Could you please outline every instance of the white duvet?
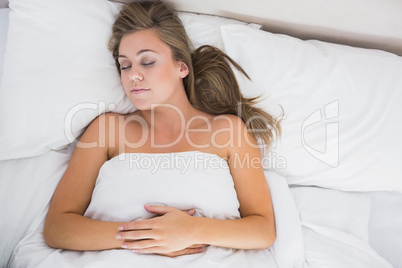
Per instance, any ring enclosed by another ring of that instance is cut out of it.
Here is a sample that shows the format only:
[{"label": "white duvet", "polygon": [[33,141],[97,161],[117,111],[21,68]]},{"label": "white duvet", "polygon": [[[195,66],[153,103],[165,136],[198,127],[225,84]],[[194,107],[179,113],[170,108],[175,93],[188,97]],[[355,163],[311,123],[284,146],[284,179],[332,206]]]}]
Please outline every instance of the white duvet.
[{"label": "white duvet", "polygon": [[[220,219],[236,219],[240,217],[239,210],[239,205],[228,165],[225,160],[216,155],[194,151],[190,152],[167,154],[123,154],[108,161],[101,167],[91,202],[84,216],[99,220],[112,221],[128,221],[145,219],[155,216],[145,210],[143,205],[147,203],[171,206],[183,210],[194,208],[196,212],[195,216],[199,216]],[[131,267],[135,266],[144,267],[277,267],[276,263],[270,250],[237,250],[210,246],[201,254],[183,256],[172,258],[157,255],[139,254],[124,249],[86,252],[48,249],[44,243],[40,231],[43,226],[43,220],[38,224],[37,231],[23,241],[18,248],[13,264],[18,267]]]}]

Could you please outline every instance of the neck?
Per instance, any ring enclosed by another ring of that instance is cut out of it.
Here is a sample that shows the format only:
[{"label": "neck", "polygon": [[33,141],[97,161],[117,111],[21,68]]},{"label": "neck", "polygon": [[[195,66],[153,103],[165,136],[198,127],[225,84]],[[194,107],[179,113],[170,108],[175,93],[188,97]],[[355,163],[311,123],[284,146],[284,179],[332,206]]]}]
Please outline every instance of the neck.
[{"label": "neck", "polygon": [[196,115],[198,110],[192,106],[186,96],[184,100],[178,101],[174,104],[162,104],[157,106],[150,110],[146,110],[140,111],[141,115],[146,121],[151,131],[153,131],[156,133],[162,133],[167,136],[175,136],[181,133],[186,130],[187,123],[192,117]]}]

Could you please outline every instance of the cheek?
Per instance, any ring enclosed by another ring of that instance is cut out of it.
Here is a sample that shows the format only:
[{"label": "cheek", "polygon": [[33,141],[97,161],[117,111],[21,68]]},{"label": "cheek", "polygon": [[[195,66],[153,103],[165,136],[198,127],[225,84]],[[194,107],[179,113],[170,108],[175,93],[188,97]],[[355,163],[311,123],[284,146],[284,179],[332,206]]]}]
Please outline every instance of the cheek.
[{"label": "cheek", "polygon": [[128,89],[129,91],[130,85],[130,81],[126,75],[122,75],[121,78],[121,82],[123,86],[124,91],[127,92]]},{"label": "cheek", "polygon": [[149,81],[163,81],[168,77],[168,73],[166,68],[154,68],[154,69],[150,71],[145,73],[145,77],[144,78]]},{"label": "cheek", "polygon": [[157,75],[157,79],[160,81],[163,81],[166,86],[169,85],[175,88],[176,86],[177,88],[177,83],[180,79],[180,78],[176,70],[175,66],[172,65],[171,67],[170,65],[162,69],[157,73],[154,75]]}]

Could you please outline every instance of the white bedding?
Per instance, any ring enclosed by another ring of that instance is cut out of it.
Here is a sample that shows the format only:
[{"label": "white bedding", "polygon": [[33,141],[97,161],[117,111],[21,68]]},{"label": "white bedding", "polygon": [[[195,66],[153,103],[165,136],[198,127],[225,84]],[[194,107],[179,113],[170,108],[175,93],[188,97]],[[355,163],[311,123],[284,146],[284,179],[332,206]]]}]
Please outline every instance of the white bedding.
[{"label": "white bedding", "polygon": [[[394,192],[375,192],[371,193],[345,192],[314,187],[292,187],[290,191],[284,179],[273,172],[265,172],[271,190],[277,227],[277,239],[270,250],[279,267],[393,267],[400,267],[402,259],[399,253],[402,249],[402,243],[394,237],[402,236],[402,195]],[[35,260],[40,260],[51,254],[47,261],[53,262],[53,258],[58,259],[59,252],[47,247],[42,238],[43,221],[47,211],[47,206],[54,189],[66,166],[71,152],[71,150],[63,152],[50,152],[38,157],[6,161],[0,161],[1,179],[0,196],[2,204],[7,203],[7,210],[0,210],[2,220],[6,217],[7,221],[0,221],[2,233],[0,244],[0,258],[3,266],[9,261],[10,267],[37,267]],[[347,257],[352,249],[354,253],[352,258]],[[76,267],[65,263],[66,267]]]},{"label": "white bedding", "polygon": [[[218,27],[227,23],[221,18],[214,20],[202,17],[203,25],[194,25],[199,20],[194,16],[181,16],[196,44],[211,43],[227,49],[231,56],[238,60],[254,79],[254,84],[239,80],[249,94],[254,85],[278,88],[276,92],[269,92],[273,102],[285,103],[290,114],[283,124],[285,135],[281,143],[277,144],[277,154],[269,158],[270,165],[266,173],[273,201],[277,233],[277,239],[269,251],[278,267],[354,267],[402,267],[402,193],[394,191],[402,189],[400,157],[401,146],[400,133],[402,128],[398,120],[401,113],[401,101],[400,57],[379,51],[345,47],[317,41],[306,42],[285,36],[269,34],[260,38],[260,31],[254,37],[242,28],[243,23],[231,21],[237,25]],[[37,267],[38,262],[45,259],[50,262],[42,265],[46,267],[59,258],[60,253],[49,248],[43,241],[42,226],[52,194],[67,165],[73,146],[60,150],[53,148],[39,148],[43,154],[27,157],[33,153],[21,151],[20,159],[0,160],[0,267]],[[305,133],[306,142],[302,148],[300,132],[303,122],[316,111],[332,112],[324,107],[333,99],[340,100],[339,115],[329,123],[339,123],[342,141],[339,145],[341,155],[339,159],[342,169],[325,165],[312,156],[304,147],[320,148],[326,124],[318,124]],[[0,80],[5,48],[8,9],[0,9]],[[364,133],[365,144],[371,145],[365,152],[356,141],[356,133]],[[317,78],[305,77],[310,73],[303,66],[317,67]],[[23,105],[16,105],[11,106],[20,115],[27,113]],[[253,44],[269,54],[251,54],[261,50],[247,51]],[[55,103],[62,100],[59,93],[53,98],[45,97]],[[73,262],[62,262],[56,267],[72,267]],[[267,50],[266,43],[257,43],[255,37],[265,42],[268,38],[271,50]],[[355,128],[344,129],[345,123],[354,126],[353,122],[358,122]],[[378,124],[385,126],[388,131],[378,131]],[[51,119],[41,122],[52,128]],[[304,95],[304,106],[296,105]],[[368,112],[372,103],[377,108]],[[285,166],[277,161],[285,159]],[[362,106],[353,106],[355,100]],[[90,118],[81,118],[79,124]],[[259,69],[267,72],[259,75]],[[33,134],[24,130],[21,134]],[[293,184],[290,191],[287,183]],[[369,151],[374,146],[376,152]],[[287,102],[281,102],[282,96]],[[320,66],[317,62],[326,63]],[[332,188],[324,189],[315,186]],[[4,133],[4,125],[0,130]]]},{"label": "white bedding", "polygon": [[[66,168],[72,150],[72,146],[65,152],[49,152],[41,156],[9,161],[0,161],[0,170],[4,171],[0,179],[1,203],[8,203],[8,210],[1,210],[2,218],[7,218],[7,221],[1,221],[0,229],[8,231],[3,233],[0,243],[0,258],[2,266],[19,267],[38,267],[39,263],[44,267],[53,267],[55,259],[59,261],[58,267],[76,267],[60,256],[60,250],[56,251],[50,248],[45,244],[42,234],[44,220],[48,207],[48,203],[60,177]],[[303,242],[298,213],[285,180],[273,172],[265,172],[271,189],[277,227],[277,239],[270,250],[278,267],[302,267],[304,262]],[[12,194],[7,194],[12,190]]]},{"label": "white bedding", "polygon": [[[369,233],[370,215],[372,205],[370,193],[357,192],[344,192],[314,187],[293,187],[291,192],[299,211],[303,233],[303,240],[306,248],[305,255],[305,260],[309,267],[348,267],[359,268],[392,267],[392,265],[375,251],[369,243],[369,237],[373,234]],[[390,241],[387,243],[391,243],[398,247],[398,241]],[[402,215],[398,215],[400,219]]]},{"label": "white bedding", "polygon": [[7,35],[8,29],[8,17],[10,10],[11,9],[5,8],[1,9],[0,10],[0,57],[0,83],[1,85],[1,80],[3,67],[4,57],[6,46]]},{"label": "white bedding", "polygon": [[[183,210],[194,208],[196,212],[194,216],[222,219],[240,219],[239,205],[228,165],[225,160],[216,155],[208,154],[196,151],[171,154],[123,154],[105,162],[100,171],[90,203],[84,215],[93,219],[107,221],[127,221],[147,219],[154,216],[143,208],[144,204],[154,204],[171,206]],[[134,266],[150,267],[277,267],[270,250],[237,250],[210,246],[201,254],[173,258],[156,255],[135,254],[129,250],[112,250],[85,252],[73,251],[45,250],[40,254],[32,254],[38,244],[44,244],[42,236],[35,236],[30,239],[25,240],[16,247],[14,265],[18,267],[91,267],[130,267]],[[43,228],[42,223],[38,228]]]},{"label": "white bedding", "polygon": [[38,216],[45,211],[56,187],[67,166],[71,153],[69,150],[57,152],[53,151],[37,157],[0,161],[0,202],[2,206],[0,210],[0,228],[1,232],[0,249],[0,267],[6,266],[13,252],[14,248],[21,239],[27,234],[27,230]]}]

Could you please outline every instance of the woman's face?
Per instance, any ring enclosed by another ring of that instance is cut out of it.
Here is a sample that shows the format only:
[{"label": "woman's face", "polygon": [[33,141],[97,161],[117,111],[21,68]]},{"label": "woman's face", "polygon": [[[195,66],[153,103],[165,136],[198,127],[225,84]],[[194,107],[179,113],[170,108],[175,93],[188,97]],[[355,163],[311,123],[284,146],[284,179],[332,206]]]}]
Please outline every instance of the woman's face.
[{"label": "woman's face", "polygon": [[140,110],[150,110],[152,104],[174,104],[177,100],[178,94],[185,94],[182,80],[188,73],[188,68],[184,63],[175,61],[172,56],[172,52],[168,45],[161,41],[154,30],[148,29],[123,36],[120,44],[118,60],[121,68],[121,80],[126,94],[135,107]]}]

